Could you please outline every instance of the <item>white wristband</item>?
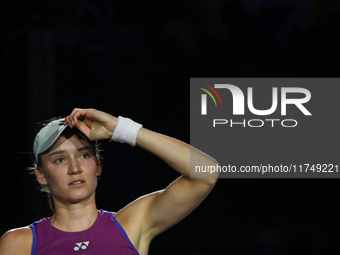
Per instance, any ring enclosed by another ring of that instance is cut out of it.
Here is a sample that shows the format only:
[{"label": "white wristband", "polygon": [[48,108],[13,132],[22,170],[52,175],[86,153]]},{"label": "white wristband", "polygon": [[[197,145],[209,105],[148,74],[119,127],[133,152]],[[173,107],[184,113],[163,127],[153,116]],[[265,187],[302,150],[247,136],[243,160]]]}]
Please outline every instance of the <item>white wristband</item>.
[{"label": "white wristband", "polygon": [[137,138],[137,136],[142,126],[141,124],[135,122],[128,118],[126,118],[119,116],[115,127],[112,136],[111,141],[117,141],[123,143],[127,143],[133,146],[135,146]]}]

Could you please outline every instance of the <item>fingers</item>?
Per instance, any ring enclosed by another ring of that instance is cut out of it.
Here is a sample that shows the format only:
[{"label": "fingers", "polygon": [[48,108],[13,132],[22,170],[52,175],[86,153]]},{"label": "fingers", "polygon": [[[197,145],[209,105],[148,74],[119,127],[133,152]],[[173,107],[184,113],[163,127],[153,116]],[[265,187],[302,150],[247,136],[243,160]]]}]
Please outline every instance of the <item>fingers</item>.
[{"label": "fingers", "polygon": [[91,129],[89,127],[78,121],[77,122],[75,125],[76,128],[80,131],[86,136],[87,136],[88,139],[93,140],[91,137]]},{"label": "fingers", "polygon": [[74,108],[70,115],[65,118],[64,125],[68,124],[71,128],[72,128],[77,125],[79,119],[80,120],[85,120],[85,122],[87,125],[86,121],[87,119],[91,120],[93,116],[93,111],[96,111],[93,109],[86,109]]},{"label": "fingers", "polygon": [[[100,140],[112,138],[111,137],[114,129],[117,122],[117,118],[111,115],[104,112],[93,109],[86,109],[74,108],[70,115],[65,118],[64,125],[69,125],[70,128],[76,127],[85,135],[91,140]],[[84,125],[78,121],[82,121],[86,124]]]}]

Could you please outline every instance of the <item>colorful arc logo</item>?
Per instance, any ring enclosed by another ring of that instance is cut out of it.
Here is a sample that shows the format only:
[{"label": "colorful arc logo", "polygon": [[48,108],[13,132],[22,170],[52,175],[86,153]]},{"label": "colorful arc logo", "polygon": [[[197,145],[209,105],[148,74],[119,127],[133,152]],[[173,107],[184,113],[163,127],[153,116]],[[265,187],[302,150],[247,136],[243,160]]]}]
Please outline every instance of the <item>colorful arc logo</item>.
[{"label": "colorful arc logo", "polygon": [[[202,94],[201,97],[201,113],[202,115],[206,115],[207,113],[207,99],[206,94]],[[209,85],[204,83],[198,82],[196,82],[203,85],[210,89],[217,97],[218,98],[221,105],[222,107],[222,103],[219,95],[216,90]],[[215,98],[209,90],[199,87],[199,89],[207,93],[213,100],[215,104],[216,107],[217,105]]]}]

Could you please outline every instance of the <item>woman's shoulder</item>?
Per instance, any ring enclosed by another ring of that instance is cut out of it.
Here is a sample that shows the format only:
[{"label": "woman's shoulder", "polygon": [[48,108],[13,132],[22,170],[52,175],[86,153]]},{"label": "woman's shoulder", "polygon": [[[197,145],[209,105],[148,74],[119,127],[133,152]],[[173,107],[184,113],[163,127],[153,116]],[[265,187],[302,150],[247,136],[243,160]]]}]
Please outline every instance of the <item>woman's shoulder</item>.
[{"label": "woman's shoulder", "polygon": [[31,251],[33,243],[33,234],[32,230],[30,226],[26,226],[28,227],[25,227],[14,229],[8,231],[1,237],[0,242],[0,255],[14,254],[23,255],[27,255],[31,254]]}]

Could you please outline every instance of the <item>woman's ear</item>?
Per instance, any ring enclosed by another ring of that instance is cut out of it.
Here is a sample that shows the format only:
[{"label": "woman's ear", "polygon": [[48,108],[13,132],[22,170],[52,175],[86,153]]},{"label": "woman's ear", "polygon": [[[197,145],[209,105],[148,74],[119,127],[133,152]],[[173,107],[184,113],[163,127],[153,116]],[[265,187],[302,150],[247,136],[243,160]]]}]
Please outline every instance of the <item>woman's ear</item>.
[{"label": "woman's ear", "polygon": [[35,174],[38,182],[42,185],[46,185],[48,184],[44,174],[43,174],[42,170],[38,165],[35,169]]}]

